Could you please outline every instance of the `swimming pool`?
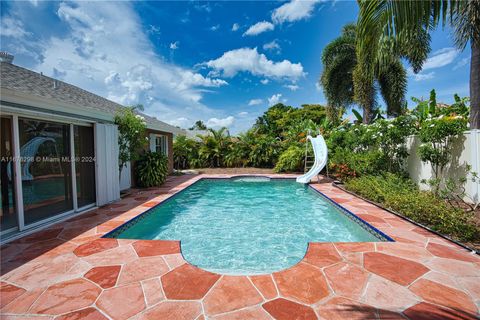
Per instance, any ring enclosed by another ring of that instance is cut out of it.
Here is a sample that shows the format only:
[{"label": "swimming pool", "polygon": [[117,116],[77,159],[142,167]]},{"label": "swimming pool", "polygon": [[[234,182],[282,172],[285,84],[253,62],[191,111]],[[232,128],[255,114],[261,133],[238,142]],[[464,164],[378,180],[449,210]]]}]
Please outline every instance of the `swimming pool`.
[{"label": "swimming pool", "polygon": [[227,274],[261,274],[282,270],[299,262],[305,254],[309,242],[356,242],[389,241],[388,237],[344,209],[339,208],[318,192],[291,179],[277,179],[253,178],[216,179],[202,179],[160,204],[109,233],[105,237],[135,239],[181,240],[182,255],[189,263],[210,271]]}]

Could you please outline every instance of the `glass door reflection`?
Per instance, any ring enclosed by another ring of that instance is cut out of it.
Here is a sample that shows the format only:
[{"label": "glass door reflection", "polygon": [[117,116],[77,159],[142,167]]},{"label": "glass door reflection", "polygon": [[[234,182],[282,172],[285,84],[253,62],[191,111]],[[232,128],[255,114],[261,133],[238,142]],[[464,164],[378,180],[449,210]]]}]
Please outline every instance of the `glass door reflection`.
[{"label": "glass door reflection", "polygon": [[67,124],[27,119],[19,119],[20,152],[21,160],[21,172],[24,208],[24,219],[26,225],[60,214],[73,209],[70,152],[70,126]]}]

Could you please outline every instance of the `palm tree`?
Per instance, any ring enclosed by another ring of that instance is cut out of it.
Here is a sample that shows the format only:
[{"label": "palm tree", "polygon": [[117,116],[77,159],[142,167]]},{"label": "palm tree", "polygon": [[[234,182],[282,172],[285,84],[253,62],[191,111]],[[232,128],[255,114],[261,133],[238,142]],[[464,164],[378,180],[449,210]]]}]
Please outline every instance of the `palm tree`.
[{"label": "palm tree", "polygon": [[206,164],[212,167],[219,167],[223,165],[224,159],[228,146],[230,142],[230,135],[227,128],[224,127],[218,130],[208,128],[209,135],[201,135],[197,136],[202,140],[202,143],[199,150],[199,154]]},{"label": "palm tree", "polygon": [[[401,60],[402,57],[408,57],[405,42],[386,37],[379,39],[379,45],[376,51],[370,54],[368,59],[358,55],[356,28],[355,24],[348,24],[342,28],[342,35],[326,46],[322,54],[323,72],[320,80],[329,104],[335,110],[344,107],[348,107],[356,102],[362,107],[364,114],[363,119],[366,123],[370,122],[375,107],[376,87],[380,87],[380,92],[387,106],[387,114],[391,116],[398,116],[405,102],[405,95],[407,83],[407,76]],[[372,67],[372,73],[365,72],[364,67],[366,60]],[[420,45],[425,45],[425,41],[421,41]],[[426,48],[422,52],[426,56]]]},{"label": "palm tree", "polygon": [[[373,67],[368,62],[370,57],[379,49],[379,39],[386,37],[393,37],[414,47],[410,52],[415,54],[415,42],[410,40],[420,36],[429,41],[428,32],[440,24],[446,25],[448,23],[453,27],[456,47],[463,50],[469,41],[471,48],[470,79],[470,97],[471,101],[470,122],[471,128],[480,128],[480,0],[468,0],[462,1],[452,0],[440,1],[430,0],[426,1],[410,0],[397,1],[393,0],[358,0],[360,9],[357,27],[357,52],[364,62],[361,67],[368,81],[373,79]],[[414,65],[414,71],[418,72],[426,58],[421,59],[421,55],[417,55],[416,65]]]}]

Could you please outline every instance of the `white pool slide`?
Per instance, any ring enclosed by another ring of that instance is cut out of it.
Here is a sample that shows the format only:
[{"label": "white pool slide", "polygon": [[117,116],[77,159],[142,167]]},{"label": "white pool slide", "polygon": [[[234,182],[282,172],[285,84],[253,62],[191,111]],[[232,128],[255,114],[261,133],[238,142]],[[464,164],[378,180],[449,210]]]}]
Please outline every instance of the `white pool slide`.
[{"label": "white pool slide", "polygon": [[308,134],[307,138],[312,144],[315,159],[313,165],[308,172],[303,175],[296,178],[296,181],[300,183],[305,183],[303,184],[309,183],[311,179],[318,175],[321,171],[327,164],[328,150],[326,143],[323,136],[319,135],[314,138]]}]

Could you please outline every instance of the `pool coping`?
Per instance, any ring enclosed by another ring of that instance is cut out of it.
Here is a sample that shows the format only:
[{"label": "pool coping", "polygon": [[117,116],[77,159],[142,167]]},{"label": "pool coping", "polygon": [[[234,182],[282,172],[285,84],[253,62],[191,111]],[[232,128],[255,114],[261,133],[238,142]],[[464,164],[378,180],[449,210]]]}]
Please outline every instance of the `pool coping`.
[{"label": "pool coping", "polygon": [[[282,177],[266,175],[249,175],[242,174],[238,175],[231,175],[223,177],[218,177],[201,176],[191,184],[172,194],[168,197],[160,201],[154,206],[127,221],[121,225],[104,234],[101,238],[111,238],[118,239],[115,235],[128,229],[143,219],[150,214],[151,214],[154,209],[172,199],[202,180],[228,180],[245,177],[252,178],[258,177],[259,178],[263,178],[267,177],[271,180],[290,180],[297,179],[294,177]],[[320,191],[314,188],[309,183],[306,187],[316,192],[321,197],[328,201],[339,213],[343,214],[352,221],[371,234],[376,237],[379,241],[368,241],[373,243],[380,242],[395,242],[395,240],[383,232],[338,203]],[[181,244],[181,239],[130,239],[133,240],[152,240],[179,241]],[[309,243],[334,243],[339,241],[328,241],[324,242],[312,241],[307,241],[307,252]],[[350,243],[357,243],[355,242],[347,242]]]}]

